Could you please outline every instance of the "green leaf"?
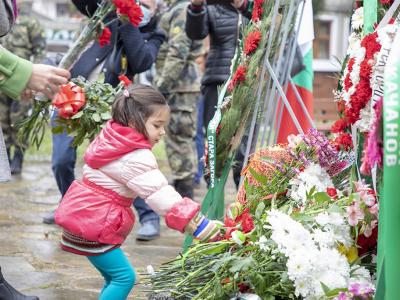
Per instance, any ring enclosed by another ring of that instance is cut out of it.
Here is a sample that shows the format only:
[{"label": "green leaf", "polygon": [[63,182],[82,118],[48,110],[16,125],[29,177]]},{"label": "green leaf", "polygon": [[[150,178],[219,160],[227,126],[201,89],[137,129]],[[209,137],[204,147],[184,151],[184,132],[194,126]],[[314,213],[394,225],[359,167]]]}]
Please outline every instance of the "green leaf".
[{"label": "green leaf", "polygon": [[94,113],[92,116],[92,119],[96,122],[100,122],[101,120],[101,118],[99,114],[98,113]]},{"label": "green leaf", "polygon": [[112,116],[110,112],[109,111],[107,112],[101,113],[101,118],[104,120],[108,120],[112,118]]},{"label": "green leaf", "polygon": [[331,197],[325,192],[319,192],[315,193],[313,197],[314,197],[315,200],[319,203],[324,203],[328,202],[328,203],[332,201]]},{"label": "green leaf", "polygon": [[234,273],[238,272],[242,270],[246,270],[250,268],[254,263],[254,261],[252,257],[251,257],[244,258],[246,259],[241,258],[237,260],[236,261],[229,270],[230,272]]},{"label": "green leaf", "polygon": [[250,168],[249,169],[250,173],[251,173],[255,180],[264,185],[267,185],[269,180],[268,179],[267,177],[261,174],[257,173],[254,169]]},{"label": "green leaf", "polygon": [[53,134],[62,134],[64,130],[64,127],[62,126],[55,126],[54,128],[53,126],[51,130]]},{"label": "green leaf", "polygon": [[83,116],[83,111],[82,110],[80,111],[71,117],[71,119],[77,119],[81,118],[82,114]]},{"label": "green leaf", "polygon": [[264,202],[260,202],[257,207],[255,213],[255,215],[256,219],[260,219],[264,211],[265,207],[265,206]]},{"label": "green leaf", "polygon": [[331,291],[329,287],[327,286],[322,282],[320,282],[322,288],[326,296],[327,296],[328,292],[329,294],[330,292]]}]

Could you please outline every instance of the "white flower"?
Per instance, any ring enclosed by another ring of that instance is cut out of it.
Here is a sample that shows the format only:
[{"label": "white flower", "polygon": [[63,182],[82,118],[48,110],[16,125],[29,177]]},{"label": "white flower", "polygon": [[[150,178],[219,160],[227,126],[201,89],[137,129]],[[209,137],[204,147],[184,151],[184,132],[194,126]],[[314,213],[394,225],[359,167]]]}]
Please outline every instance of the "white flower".
[{"label": "white flower", "polygon": [[265,251],[269,251],[270,249],[268,245],[268,238],[264,235],[262,235],[259,239],[257,243],[256,241],[256,245],[258,245],[260,249],[260,250]]},{"label": "white flower", "polygon": [[357,30],[362,29],[364,21],[364,11],[363,7],[359,7],[361,8],[356,9],[353,15],[352,16],[351,20],[352,24],[352,28],[353,30]]},{"label": "white flower", "polygon": [[302,137],[299,133],[298,135],[290,134],[287,138],[288,142],[288,146],[291,148],[296,148],[303,140],[302,141]]},{"label": "white flower", "polygon": [[236,230],[234,231],[233,231],[231,235],[232,239],[236,244],[241,245],[245,242],[246,238],[246,237],[241,231],[237,230]]},{"label": "white flower", "polygon": [[304,205],[306,201],[306,195],[314,186],[317,192],[324,192],[329,187],[334,186],[329,175],[319,164],[311,163],[304,171],[300,173],[294,178],[289,181],[290,188],[289,192],[289,196],[299,204]]},{"label": "white flower", "polygon": [[356,283],[356,282],[364,284],[372,284],[372,279],[370,273],[366,268],[361,266],[356,265],[351,268],[351,273],[350,284],[352,283]]},{"label": "white flower", "polygon": [[153,265],[149,265],[145,268],[147,269],[147,273],[150,275],[154,275],[155,274],[155,270],[154,269],[152,266]]},{"label": "white flower", "polygon": [[293,282],[295,289],[295,295],[300,296],[305,299],[318,299],[324,296],[324,292],[321,286],[321,281],[331,289],[344,288],[348,286],[350,275],[350,268],[345,256],[341,255],[336,248],[334,243],[337,238],[335,229],[342,229],[347,227],[341,215],[337,213],[323,213],[318,216],[317,224],[324,224],[323,228],[317,228],[312,235],[301,223],[294,220],[289,216],[277,210],[271,210],[268,215],[267,221],[271,224],[272,231],[271,238],[277,245],[277,250],[286,256],[288,259],[286,264],[288,277]]}]

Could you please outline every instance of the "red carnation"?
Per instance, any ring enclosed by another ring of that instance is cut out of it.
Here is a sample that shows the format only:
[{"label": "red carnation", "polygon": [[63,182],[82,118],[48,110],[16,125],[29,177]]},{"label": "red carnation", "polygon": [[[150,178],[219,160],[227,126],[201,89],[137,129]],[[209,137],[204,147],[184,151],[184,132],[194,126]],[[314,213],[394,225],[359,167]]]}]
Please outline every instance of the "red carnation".
[{"label": "red carnation", "polygon": [[140,7],[135,1],[129,0],[114,0],[114,5],[116,6],[118,14],[125,15],[129,18],[131,24],[137,27],[140,23],[143,17],[143,15],[142,11]]},{"label": "red carnation", "polygon": [[263,10],[263,6],[262,8],[263,2],[263,0],[255,0],[253,5],[252,16],[252,20],[253,22],[257,22],[260,20]]},{"label": "red carnation", "polygon": [[123,82],[124,86],[127,87],[132,84],[132,82],[128,77],[124,75],[120,75],[119,77],[118,75],[118,80],[119,78],[120,82]]},{"label": "red carnation", "polygon": [[348,68],[348,72],[344,80],[344,88],[347,92],[352,85],[353,84],[350,78],[350,75],[353,69],[354,64],[355,62],[355,58],[351,58],[348,63],[347,70]]},{"label": "red carnation", "polygon": [[260,41],[262,37],[262,35],[260,31],[259,30],[255,30],[255,31],[249,33],[246,38],[244,42],[244,50],[243,50],[245,55],[248,55],[255,51],[258,47]]},{"label": "red carnation", "polygon": [[105,26],[101,33],[98,39],[98,41],[100,45],[100,47],[103,47],[110,44],[111,32],[109,28]]},{"label": "red carnation", "polygon": [[391,5],[392,4],[392,0],[380,0],[380,3],[383,5]]},{"label": "red carnation", "polygon": [[340,118],[342,119],[339,119],[332,125],[331,130],[332,133],[339,133],[344,131],[348,124],[345,118]]},{"label": "red carnation", "polygon": [[241,65],[241,66],[238,67],[234,75],[229,84],[228,89],[231,92],[238,83],[245,81],[246,77],[246,74],[247,70],[246,66]]},{"label": "red carnation", "polygon": [[345,110],[345,101],[342,100],[342,101],[337,102],[337,104],[338,112],[341,113]]},{"label": "red carnation", "polygon": [[241,226],[243,230],[244,233],[247,233],[253,230],[254,228],[254,223],[253,219],[249,213],[248,210],[245,210],[242,214],[242,215],[238,217],[238,221],[239,219],[241,222]]},{"label": "red carnation", "polygon": [[343,148],[345,151],[350,150],[353,146],[351,134],[345,133],[337,137],[333,142],[337,149],[339,150]]},{"label": "red carnation", "polygon": [[337,194],[337,190],[334,188],[330,188],[329,186],[326,190],[327,193],[331,198],[336,199],[338,195]]}]

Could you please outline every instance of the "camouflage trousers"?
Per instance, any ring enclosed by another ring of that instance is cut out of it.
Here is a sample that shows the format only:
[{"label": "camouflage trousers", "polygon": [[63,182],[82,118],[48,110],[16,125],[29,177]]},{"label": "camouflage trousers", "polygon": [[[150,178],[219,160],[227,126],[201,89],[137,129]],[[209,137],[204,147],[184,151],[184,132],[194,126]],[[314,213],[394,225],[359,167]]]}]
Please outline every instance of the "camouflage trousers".
[{"label": "camouflage trousers", "polygon": [[18,145],[20,146],[17,140],[17,134],[18,130],[14,127],[15,123],[21,120],[27,116],[28,112],[32,105],[30,102],[24,101],[14,100],[8,97],[3,94],[0,94],[0,124],[2,128],[5,142],[7,148]]},{"label": "camouflage trousers", "polygon": [[197,154],[195,141],[197,118],[197,103],[200,94],[195,92],[189,93],[175,93],[167,95],[167,100],[171,110],[171,114],[170,121],[166,129],[166,135],[165,139],[166,145],[166,151],[174,180],[193,179],[197,170]]}]

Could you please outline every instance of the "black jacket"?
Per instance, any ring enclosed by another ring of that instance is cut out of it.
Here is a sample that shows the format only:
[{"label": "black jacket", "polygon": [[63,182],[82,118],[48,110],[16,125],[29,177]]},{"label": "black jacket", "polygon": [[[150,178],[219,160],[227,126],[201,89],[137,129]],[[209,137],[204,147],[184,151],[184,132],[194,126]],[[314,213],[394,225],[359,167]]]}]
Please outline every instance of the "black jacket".
[{"label": "black jacket", "polygon": [[[165,35],[161,30],[157,29],[157,25],[155,19],[146,26],[139,29],[130,24],[122,24],[118,22],[112,23],[109,27],[112,33],[111,41],[110,45],[105,46],[102,48],[97,41],[88,49],[82,55],[72,69],[71,72],[72,77],[82,76],[87,78],[98,64],[105,60],[103,71],[105,68],[105,82],[115,86],[119,83],[118,76],[124,72],[131,79],[136,74],[141,73],[151,68],[156,59],[160,46],[165,39]],[[98,1],[86,0],[72,0],[76,7],[84,14],[90,16],[96,10]],[[122,55],[125,55],[127,60],[127,70],[122,70],[121,65]],[[109,15],[109,19],[117,17]]]},{"label": "black jacket", "polygon": [[209,34],[210,40],[210,48],[207,59],[205,72],[202,81],[202,85],[215,84],[221,84],[229,78],[231,62],[234,56],[236,47],[239,37],[239,13],[232,5],[214,4],[212,5],[207,5],[195,8],[190,4],[187,11],[186,32],[189,38],[196,40],[203,39]]}]

